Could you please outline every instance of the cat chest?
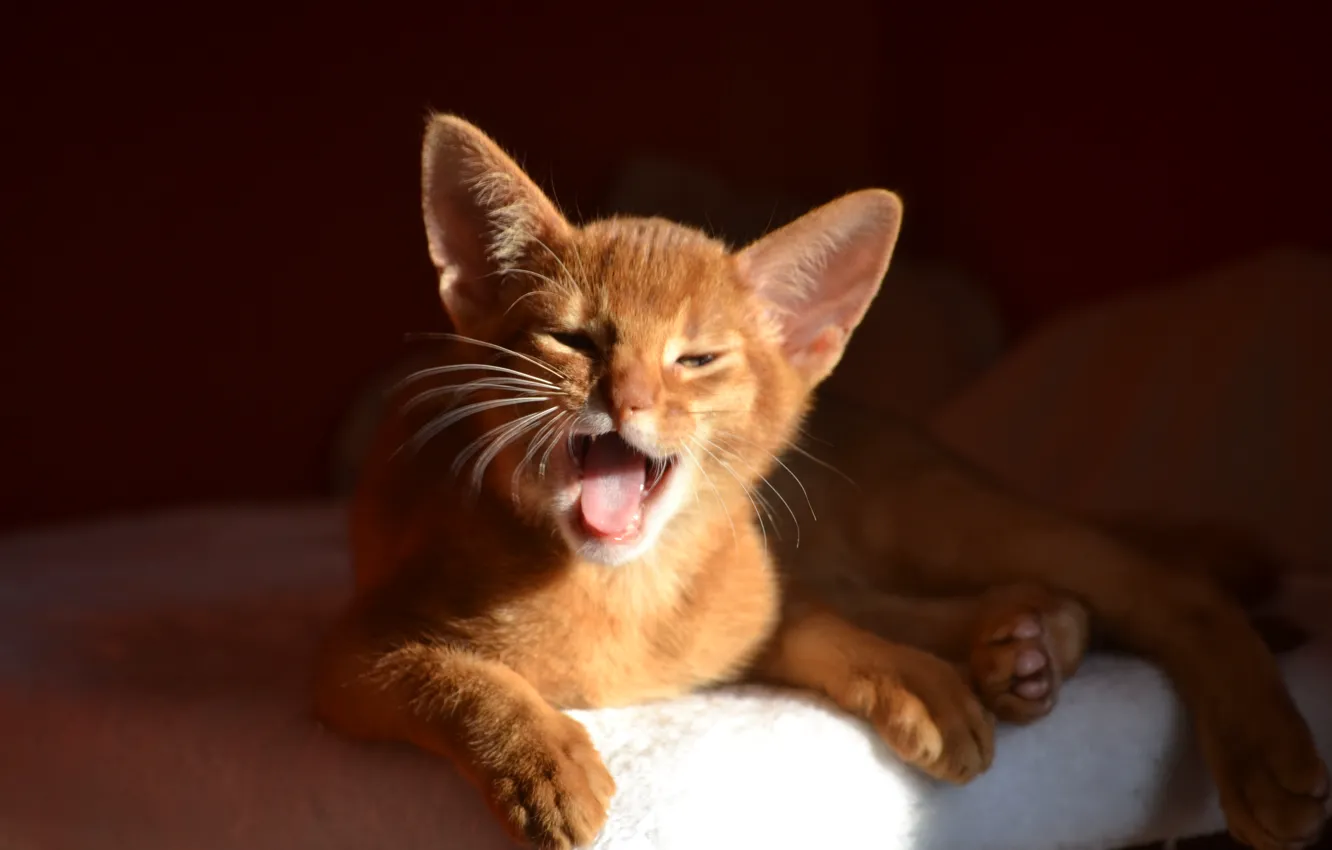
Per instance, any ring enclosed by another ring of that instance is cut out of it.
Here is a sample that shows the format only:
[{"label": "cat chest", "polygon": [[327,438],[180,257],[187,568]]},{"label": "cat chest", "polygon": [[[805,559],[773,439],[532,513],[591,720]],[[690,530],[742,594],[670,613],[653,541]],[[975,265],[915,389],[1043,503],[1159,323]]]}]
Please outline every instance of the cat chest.
[{"label": "cat chest", "polygon": [[774,628],[778,609],[775,583],[766,570],[761,574],[667,592],[629,585],[601,584],[580,588],[551,609],[553,626],[544,637],[544,652],[524,651],[520,670],[552,704],[570,708],[621,705],[677,696],[703,686],[732,678],[742,672]]}]

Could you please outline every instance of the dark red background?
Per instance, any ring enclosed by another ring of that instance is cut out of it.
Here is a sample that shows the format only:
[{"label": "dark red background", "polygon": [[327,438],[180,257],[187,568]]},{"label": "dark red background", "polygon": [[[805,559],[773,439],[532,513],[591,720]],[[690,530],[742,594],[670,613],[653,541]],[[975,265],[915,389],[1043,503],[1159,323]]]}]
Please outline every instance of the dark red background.
[{"label": "dark red background", "polygon": [[306,495],[320,488],[329,432],[358,384],[397,349],[402,333],[438,324],[417,212],[417,145],[426,108],[458,110],[488,128],[570,207],[593,214],[626,156],[655,151],[711,168],[740,185],[778,189],[811,203],[864,184],[902,189],[910,206],[903,251],[955,259],[995,287],[1011,317],[1025,328],[1075,303],[1161,280],[1279,242],[1332,244],[1328,26],[1319,4],[1187,9],[1180,5],[1095,12],[1055,5],[823,2],[795,11],[771,4],[726,10],[670,4],[671,14],[639,12],[622,3],[498,4],[464,13],[454,4],[353,14],[226,6],[168,12],[86,4],[9,9],[4,27],[3,256],[0,526],[190,500]]}]

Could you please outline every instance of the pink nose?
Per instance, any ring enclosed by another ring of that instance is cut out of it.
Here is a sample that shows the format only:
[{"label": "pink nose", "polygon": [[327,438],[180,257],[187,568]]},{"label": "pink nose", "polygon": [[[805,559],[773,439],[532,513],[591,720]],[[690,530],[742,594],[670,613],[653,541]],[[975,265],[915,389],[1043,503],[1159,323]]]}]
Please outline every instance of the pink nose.
[{"label": "pink nose", "polygon": [[654,408],[657,400],[657,386],[641,367],[617,371],[612,378],[610,391],[612,414],[618,426],[635,414]]}]

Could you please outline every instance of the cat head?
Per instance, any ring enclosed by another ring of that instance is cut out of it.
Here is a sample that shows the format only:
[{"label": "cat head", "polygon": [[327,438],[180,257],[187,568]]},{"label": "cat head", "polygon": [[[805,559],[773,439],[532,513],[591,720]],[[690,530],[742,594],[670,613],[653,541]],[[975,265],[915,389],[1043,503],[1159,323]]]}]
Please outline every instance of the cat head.
[{"label": "cat head", "polygon": [[444,307],[478,370],[467,377],[479,383],[476,395],[496,404],[476,410],[474,429],[500,448],[485,457],[497,471],[485,477],[483,487],[509,488],[521,510],[554,526],[573,553],[610,566],[638,558],[658,544],[666,528],[702,530],[750,520],[748,495],[792,441],[815,387],[831,372],[881,284],[897,237],[902,209],[897,195],[879,189],[849,193],[735,252],[699,231],[660,219],[612,218],[574,227],[507,154],[477,128],[455,116],[439,115],[429,122],[423,150],[423,209],[429,247]]}]

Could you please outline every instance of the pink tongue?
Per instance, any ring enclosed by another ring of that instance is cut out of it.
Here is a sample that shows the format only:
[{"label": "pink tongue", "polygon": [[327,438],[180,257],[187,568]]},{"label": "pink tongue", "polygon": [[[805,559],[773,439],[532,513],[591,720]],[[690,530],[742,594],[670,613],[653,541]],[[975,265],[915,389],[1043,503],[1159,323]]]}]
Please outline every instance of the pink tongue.
[{"label": "pink tongue", "polygon": [[581,499],[581,508],[584,521],[590,529],[604,536],[613,537],[623,536],[632,529],[641,508],[646,473],[644,456],[630,448],[623,440],[612,434],[592,440],[583,462],[583,485]]}]

